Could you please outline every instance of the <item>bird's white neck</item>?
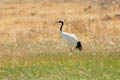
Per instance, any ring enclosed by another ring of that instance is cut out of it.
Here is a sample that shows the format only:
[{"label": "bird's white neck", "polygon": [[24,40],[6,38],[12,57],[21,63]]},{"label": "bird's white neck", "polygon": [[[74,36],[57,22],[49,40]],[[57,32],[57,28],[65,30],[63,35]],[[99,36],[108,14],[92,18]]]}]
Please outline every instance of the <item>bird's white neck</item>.
[{"label": "bird's white neck", "polygon": [[59,33],[62,37],[63,32],[60,30],[59,29]]}]

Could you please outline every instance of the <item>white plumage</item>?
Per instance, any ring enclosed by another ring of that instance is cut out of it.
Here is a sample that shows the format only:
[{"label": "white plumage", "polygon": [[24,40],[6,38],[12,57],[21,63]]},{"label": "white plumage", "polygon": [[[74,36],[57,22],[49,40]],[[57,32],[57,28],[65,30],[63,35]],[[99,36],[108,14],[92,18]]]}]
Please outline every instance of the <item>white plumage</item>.
[{"label": "white plumage", "polygon": [[77,45],[78,39],[75,34],[71,34],[66,32],[59,31],[59,32],[62,37],[63,44],[64,43],[68,45],[68,46],[73,47]]},{"label": "white plumage", "polygon": [[76,35],[74,34],[69,33],[65,32],[62,31],[62,28],[64,24],[64,21],[61,20],[56,23],[61,23],[60,31],[59,32],[62,38],[63,43],[64,43],[71,47],[71,48],[74,47],[77,49],[82,50],[82,46],[80,41],[78,41],[78,39]]}]

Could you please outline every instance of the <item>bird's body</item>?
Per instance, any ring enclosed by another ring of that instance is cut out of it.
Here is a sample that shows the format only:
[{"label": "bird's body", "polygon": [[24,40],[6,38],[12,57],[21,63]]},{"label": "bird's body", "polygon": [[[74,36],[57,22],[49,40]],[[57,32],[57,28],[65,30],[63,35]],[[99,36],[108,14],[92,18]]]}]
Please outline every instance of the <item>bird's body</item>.
[{"label": "bird's body", "polygon": [[77,45],[78,39],[75,34],[71,34],[66,32],[60,32],[62,31],[59,32],[62,38],[63,43],[67,44],[68,46],[73,47]]},{"label": "bird's body", "polygon": [[62,20],[58,21],[57,23],[61,23],[60,31],[59,32],[62,38],[63,43],[67,44],[68,46],[72,48],[73,47],[75,47],[77,49],[82,50],[82,46],[80,41],[78,41],[78,39],[76,35],[74,34],[69,33],[65,32],[62,31],[62,28],[64,24],[64,21],[60,21]]}]

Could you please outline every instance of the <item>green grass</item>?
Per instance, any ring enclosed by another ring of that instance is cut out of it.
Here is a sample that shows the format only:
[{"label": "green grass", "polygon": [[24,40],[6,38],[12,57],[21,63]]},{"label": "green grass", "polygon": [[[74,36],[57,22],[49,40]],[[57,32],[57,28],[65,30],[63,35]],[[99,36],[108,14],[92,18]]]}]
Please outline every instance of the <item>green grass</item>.
[{"label": "green grass", "polygon": [[[46,44],[36,43],[22,44],[8,43],[6,44],[0,44],[1,49],[2,51],[0,54],[1,55],[0,60],[0,80],[120,80],[120,53],[118,52],[111,52],[107,53],[103,51],[103,53],[99,52],[81,51],[83,52],[76,51],[70,54],[66,51],[65,52],[62,48],[60,49],[52,49],[55,48],[57,45],[58,44],[50,43],[49,44],[55,44],[52,46],[48,48],[50,49],[46,50],[46,48],[42,49],[45,45],[49,46],[48,43]],[[102,54],[104,53],[108,54],[106,55]],[[2,54],[3,51],[5,54],[4,53]]]}]

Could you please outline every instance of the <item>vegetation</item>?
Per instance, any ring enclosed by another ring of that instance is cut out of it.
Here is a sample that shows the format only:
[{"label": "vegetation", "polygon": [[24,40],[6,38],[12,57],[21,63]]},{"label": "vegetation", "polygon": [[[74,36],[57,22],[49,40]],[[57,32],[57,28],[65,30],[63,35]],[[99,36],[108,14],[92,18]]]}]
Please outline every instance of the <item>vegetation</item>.
[{"label": "vegetation", "polygon": [[[32,3],[26,2],[25,4],[23,0],[19,0],[17,3],[11,2],[3,2],[1,0],[0,11],[0,68],[0,80],[119,80],[120,78],[120,36],[120,19],[119,15],[120,9],[119,3],[110,3],[108,4],[103,2],[101,3],[85,2],[83,1],[78,3],[65,0],[61,3],[55,2],[51,2],[47,1],[47,2]],[[61,39],[58,33],[59,27],[55,22],[62,19],[65,21],[65,25],[63,31],[74,33],[77,35],[82,43],[84,51],[79,52],[78,50],[74,50],[70,52],[68,47],[61,44]]]},{"label": "vegetation", "polygon": [[[70,53],[69,51],[65,51],[68,49],[66,47],[62,48],[59,48],[58,45],[60,45],[56,43],[45,42],[44,44],[42,43],[27,43],[13,44],[15,43],[7,44],[1,44],[0,46],[2,46],[0,62],[0,79],[3,80],[22,80],[20,79],[26,80],[30,79],[31,80],[72,80],[119,80],[120,78],[119,73],[120,75],[120,56],[119,52],[104,52],[106,51],[98,52],[94,52],[88,51],[90,52],[84,51],[80,52],[78,51],[74,51]],[[58,48],[55,47],[57,46]]]}]

